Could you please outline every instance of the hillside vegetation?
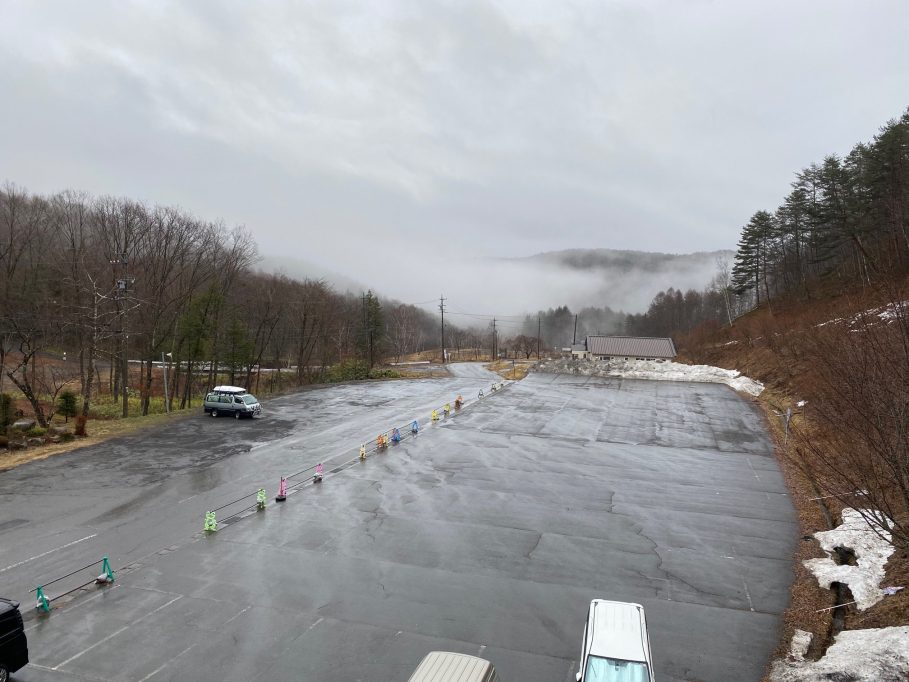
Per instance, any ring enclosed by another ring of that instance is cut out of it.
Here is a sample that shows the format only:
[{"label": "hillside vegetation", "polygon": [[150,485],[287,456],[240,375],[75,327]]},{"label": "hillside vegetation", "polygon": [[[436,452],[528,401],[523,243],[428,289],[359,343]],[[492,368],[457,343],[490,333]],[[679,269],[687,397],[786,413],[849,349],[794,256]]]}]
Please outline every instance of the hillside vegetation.
[{"label": "hillside vegetation", "polygon": [[[824,556],[813,534],[837,527],[852,508],[867,525],[867,530],[893,546],[884,573],[873,589],[906,586],[909,581],[909,112],[886,124],[870,143],[858,144],[844,159],[833,155],[797,173],[790,192],[775,211],[757,211],[743,228],[733,266],[721,291],[727,308],[713,318],[695,325],[685,296],[662,291],[643,318],[655,332],[674,336],[685,360],[739,370],[768,387],[758,400],[765,410],[804,534],[795,563],[796,578],[780,652],[784,651],[796,627],[815,635],[807,658],[820,657],[839,631],[909,624],[909,590],[895,591],[869,608],[860,611],[848,586],[838,582],[823,590],[802,561]],[[855,565],[854,547],[839,547],[836,560],[843,565]]]}]

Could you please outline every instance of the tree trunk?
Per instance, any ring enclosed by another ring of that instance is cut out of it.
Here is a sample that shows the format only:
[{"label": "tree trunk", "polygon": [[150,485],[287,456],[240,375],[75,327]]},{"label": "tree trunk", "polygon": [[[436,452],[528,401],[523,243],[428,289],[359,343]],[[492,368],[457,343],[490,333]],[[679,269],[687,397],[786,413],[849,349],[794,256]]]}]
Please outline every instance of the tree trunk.
[{"label": "tree trunk", "polygon": [[29,358],[24,358],[23,364],[20,365],[19,370],[22,375],[21,382],[15,375],[15,370],[6,372],[7,375],[20,390],[31,405],[38,423],[43,429],[48,427],[47,419],[40,401],[34,393],[28,379],[28,370]]}]

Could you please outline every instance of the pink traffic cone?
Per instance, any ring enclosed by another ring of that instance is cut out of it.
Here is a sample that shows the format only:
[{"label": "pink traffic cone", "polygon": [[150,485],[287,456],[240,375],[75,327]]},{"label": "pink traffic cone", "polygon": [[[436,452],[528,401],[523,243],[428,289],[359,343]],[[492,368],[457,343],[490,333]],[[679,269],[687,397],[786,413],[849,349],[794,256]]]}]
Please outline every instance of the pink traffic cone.
[{"label": "pink traffic cone", "polygon": [[279,490],[278,494],[275,499],[276,502],[282,502],[286,500],[287,486],[287,480],[285,477],[281,477],[279,486]]}]

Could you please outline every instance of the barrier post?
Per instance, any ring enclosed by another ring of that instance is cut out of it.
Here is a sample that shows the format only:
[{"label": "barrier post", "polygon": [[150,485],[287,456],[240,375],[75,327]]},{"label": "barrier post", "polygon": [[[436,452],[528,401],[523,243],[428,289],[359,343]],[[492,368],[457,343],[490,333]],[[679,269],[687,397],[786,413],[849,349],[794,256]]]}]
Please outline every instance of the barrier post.
[{"label": "barrier post", "polygon": [[36,597],[37,601],[36,606],[36,610],[42,610],[46,613],[49,613],[51,609],[49,601],[46,597],[43,590],[43,586],[37,586],[37,592]]},{"label": "barrier post", "polygon": [[207,511],[205,515],[204,532],[215,532],[218,530],[216,518],[216,515],[214,511]]},{"label": "barrier post", "polygon": [[257,492],[257,510],[264,510],[266,507],[266,492],[264,488],[260,488]]},{"label": "barrier post", "polygon": [[431,415],[431,422],[435,422],[439,421],[439,417],[437,409],[433,409]]},{"label": "barrier post", "polygon": [[360,460],[365,460],[366,458],[366,447],[363,443],[360,447],[359,452],[359,456]]},{"label": "barrier post", "polygon": [[324,468],[322,463],[318,463],[315,468],[315,472],[313,478],[313,482],[318,483],[322,481]]},{"label": "barrier post", "polygon": [[417,420],[413,420],[411,424],[411,432],[413,435],[417,435],[419,431],[419,425]]},{"label": "barrier post", "polygon": [[446,418],[449,417],[451,409],[450,403],[446,403],[443,408],[444,412],[444,415]]},{"label": "barrier post", "polygon": [[285,477],[281,477],[279,486],[279,490],[278,494],[275,499],[276,502],[282,502],[286,501],[287,484],[287,480]]},{"label": "barrier post", "polygon": [[115,577],[110,565],[108,556],[104,556],[102,563],[102,571],[95,581],[98,584],[111,583],[115,581]]}]

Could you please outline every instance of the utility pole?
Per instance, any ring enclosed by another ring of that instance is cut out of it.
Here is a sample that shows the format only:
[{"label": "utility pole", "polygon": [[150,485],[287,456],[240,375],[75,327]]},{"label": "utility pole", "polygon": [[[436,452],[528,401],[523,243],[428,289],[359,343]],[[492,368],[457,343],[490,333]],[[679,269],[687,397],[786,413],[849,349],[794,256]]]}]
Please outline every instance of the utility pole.
[{"label": "utility pole", "polygon": [[537,348],[537,357],[539,361],[540,355],[541,333],[541,317],[538,313],[538,325]]},{"label": "utility pole", "polygon": [[578,316],[576,313],[575,317],[574,326],[573,345],[577,345],[577,330]]},{"label": "utility pole", "polygon": [[362,294],[363,313],[364,339],[366,357],[368,368],[368,373],[372,366],[372,338],[371,325],[369,324],[368,313],[368,306],[367,293]]},{"label": "utility pole", "polygon": [[446,360],[444,325],[445,299],[443,295],[440,295],[440,301],[439,308],[441,312],[441,336],[442,358],[442,363],[445,364]]},{"label": "utility pole", "polygon": [[123,277],[117,280],[117,296],[123,300],[122,349],[122,388],[123,392],[122,399],[122,417],[127,418],[129,409],[128,382],[129,363],[128,356],[129,351],[128,344],[128,321],[129,301],[128,296],[129,288],[133,281],[128,274],[128,258],[125,250],[118,260],[111,261],[112,264],[123,266]]},{"label": "utility pole", "polygon": [[496,323],[496,319],[494,316],[493,321],[493,355],[492,360],[494,363],[497,359],[497,338]]},{"label": "utility pole", "polygon": [[[164,397],[165,413],[170,413],[170,395],[168,389],[168,368],[166,363],[165,365],[165,354],[162,350],[161,357],[163,373]],[[172,353],[167,353],[167,357],[172,357]]]}]

